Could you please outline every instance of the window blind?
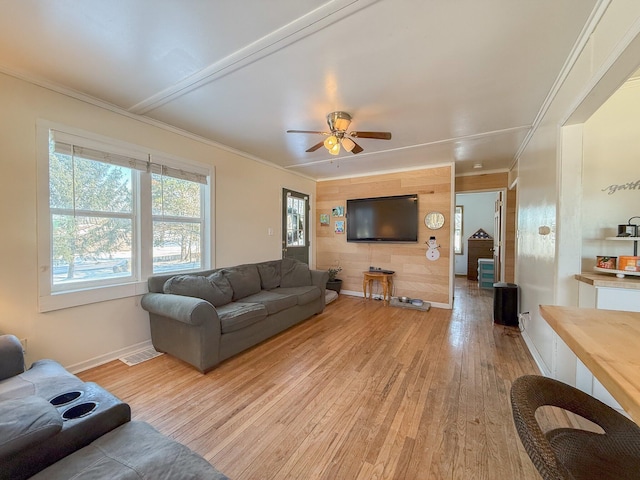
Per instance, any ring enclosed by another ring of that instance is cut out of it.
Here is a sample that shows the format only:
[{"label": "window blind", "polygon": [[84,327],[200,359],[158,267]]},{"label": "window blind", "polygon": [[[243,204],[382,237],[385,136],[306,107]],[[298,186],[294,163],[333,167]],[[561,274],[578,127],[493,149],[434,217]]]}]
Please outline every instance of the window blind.
[{"label": "window blind", "polygon": [[187,168],[179,168],[152,160],[152,156],[148,153],[146,159],[141,152],[130,153],[124,152],[116,152],[111,148],[103,148],[96,142],[60,132],[53,132],[54,151],[58,153],[116,165],[133,169],[203,184],[207,185],[207,175]]}]

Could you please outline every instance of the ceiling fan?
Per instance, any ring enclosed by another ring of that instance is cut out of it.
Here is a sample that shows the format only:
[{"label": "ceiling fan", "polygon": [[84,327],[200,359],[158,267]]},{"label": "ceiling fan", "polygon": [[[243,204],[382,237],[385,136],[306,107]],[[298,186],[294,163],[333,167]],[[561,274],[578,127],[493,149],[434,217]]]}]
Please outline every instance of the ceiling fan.
[{"label": "ceiling fan", "polygon": [[338,111],[327,114],[327,122],[329,126],[330,132],[299,130],[287,130],[287,133],[299,133],[318,134],[328,136],[325,140],[318,143],[306,150],[306,152],[313,152],[319,149],[320,147],[325,146],[331,155],[338,155],[342,146],[345,150],[355,154],[361,153],[364,149],[349,137],[359,138],[382,139],[387,140],[391,139],[391,132],[385,132],[357,131],[346,132],[351,122],[352,118],[347,112]]}]

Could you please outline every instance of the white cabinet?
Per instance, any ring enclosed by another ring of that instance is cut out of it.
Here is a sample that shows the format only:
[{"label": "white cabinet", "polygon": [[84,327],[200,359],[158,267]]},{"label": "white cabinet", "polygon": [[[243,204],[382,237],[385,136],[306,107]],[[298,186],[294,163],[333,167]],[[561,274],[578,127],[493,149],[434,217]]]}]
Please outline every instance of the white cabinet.
[{"label": "white cabinet", "polygon": [[[637,278],[629,277],[618,279],[612,276],[593,274],[583,274],[576,277],[579,281],[579,289],[578,306],[584,308],[594,308],[606,310],[612,310],[640,312],[640,285]],[[619,404],[593,375],[583,363],[576,356],[575,386],[581,390],[591,395],[620,412],[625,413]]]}]

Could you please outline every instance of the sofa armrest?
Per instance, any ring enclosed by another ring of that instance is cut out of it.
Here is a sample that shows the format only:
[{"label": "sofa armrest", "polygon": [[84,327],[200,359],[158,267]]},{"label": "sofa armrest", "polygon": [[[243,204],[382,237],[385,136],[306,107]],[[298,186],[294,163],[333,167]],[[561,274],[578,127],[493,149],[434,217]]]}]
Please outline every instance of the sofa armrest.
[{"label": "sofa armrest", "polygon": [[326,284],[329,278],[328,271],[324,270],[310,270],[311,276],[312,284],[321,288],[322,291],[324,291],[326,287]]},{"label": "sofa armrest", "polygon": [[23,398],[0,401],[0,462],[23,450],[39,443],[58,433],[62,429],[63,421],[61,416],[57,409],[46,400],[37,396],[28,396]]},{"label": "sofa armrest", "polygon": [[219,321],[217,312],[212,304],[204,300],[198,298],[173,294],[157,293],[147,293],[142,297],[141,306],[148,312],[170,318],[183,323],[195,326],[202,325],[204,322],[214,320]]},{"label": "sofa armrest", "polygon": [[24,358],[22,346],[18,338],[13,335],[0,335],[0,380],[2,380],[20,374],[24,372]]}]

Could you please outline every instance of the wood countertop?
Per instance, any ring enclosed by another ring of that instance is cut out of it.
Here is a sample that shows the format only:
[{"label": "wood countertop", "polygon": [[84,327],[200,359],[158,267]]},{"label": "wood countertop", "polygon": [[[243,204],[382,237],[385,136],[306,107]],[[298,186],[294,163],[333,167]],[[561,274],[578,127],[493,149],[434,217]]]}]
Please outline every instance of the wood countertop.
[{"label": "wood countertop", "polygon": [[640,424],[640,313],[595,309],[540,305],[540,311],[542,316],[569,347],[618,402],[636,423]]},{"label": "wood countertop", "polygon": [[574,276],[576,280],[598,287],[620,288],[629,289],[635,289],[640,290],[640,277],[635,277],[629,276],[622,278],[618,278],[612,274],[589,272],[583,272]]}]

